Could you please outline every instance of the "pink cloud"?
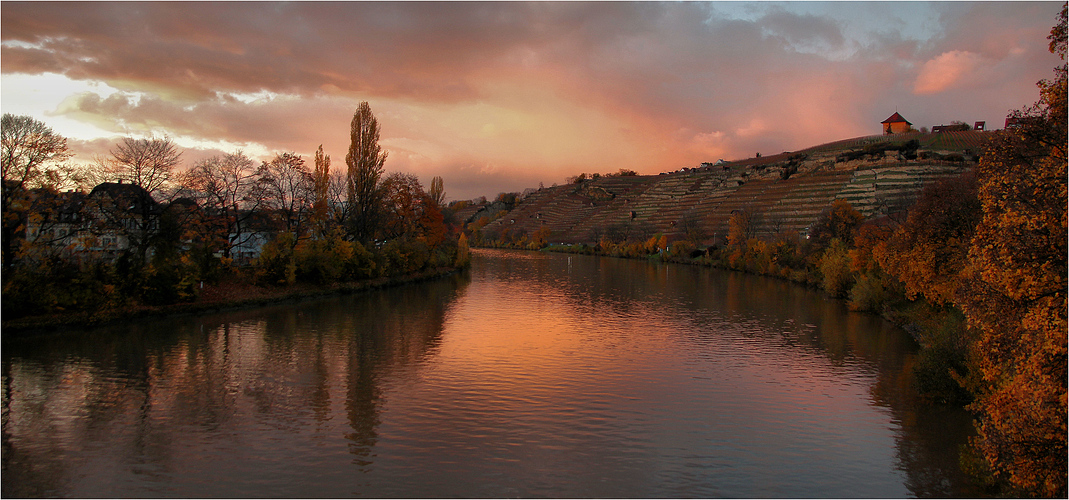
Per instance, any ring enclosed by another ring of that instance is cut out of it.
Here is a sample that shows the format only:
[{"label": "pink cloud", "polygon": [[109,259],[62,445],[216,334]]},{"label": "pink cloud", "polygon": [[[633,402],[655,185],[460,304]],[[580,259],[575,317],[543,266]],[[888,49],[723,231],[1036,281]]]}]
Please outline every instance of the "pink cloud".
[{"label": "pink cloud", "polygon": [[918,94],[934,94],[965,85],[970,83],[984,63],[983,59],[978,53],[960,50],[954,50],[943,53],[924,63],[914,85],[914,92]]}]

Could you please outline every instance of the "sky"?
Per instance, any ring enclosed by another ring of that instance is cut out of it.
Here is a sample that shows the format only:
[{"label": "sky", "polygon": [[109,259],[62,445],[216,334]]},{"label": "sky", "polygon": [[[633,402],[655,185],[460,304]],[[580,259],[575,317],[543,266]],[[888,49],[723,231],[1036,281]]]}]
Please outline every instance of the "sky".
[{"label": "sky", "polygon": [[1037,81],[1051,77],[1060,60],[1048,51],[1048,37],[1062,2],[412,2],[1,2],[0,11],[0,108],[5,113],[33,116],[67,138],[75,161],[88,162],[112,149],[121,137],[169,137],[183,149],[184,168],[211,156],[240,150],[263,161],[280,152],[297,152],[309,163],[320,144],[336,169],[343,169],[352,116],[360,102],[367,100],[381,127],[380,145],[388,152],[385,171],[415,174],[427,188],[433,175],[443,177],[447,199],[460,200],[562,183],[579,172],[606,173],[627,169],[649,175],[722,159],[731,160],[800,149],[837,140],[881,133],[880,122],[897,111],[918,128],[960,121],[986,121],[989,129],[1001,127],[1009,110],[1025,107],[1038,100]]}]

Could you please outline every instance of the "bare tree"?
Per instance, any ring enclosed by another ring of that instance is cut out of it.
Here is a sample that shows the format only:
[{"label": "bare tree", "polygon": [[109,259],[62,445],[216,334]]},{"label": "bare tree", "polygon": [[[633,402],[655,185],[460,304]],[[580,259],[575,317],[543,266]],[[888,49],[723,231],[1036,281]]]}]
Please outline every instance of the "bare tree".
[{"label": "bare tree", "polygon": [[346,228],[349,224],[351,208],[347,198],[348,184],[346,173],[335,171],[330,174],[328,185],[328,193],[327,197],[328,209],[328,216],[334,226],[338,228]]},{"label": "bare tree", "polygon": [[691,242],[696,246],[700,246],[707,237],[705,226],[700,213],[696,208],[685,213],[678,223],[678,228],[683,234],[687,241]]},{"label": "bare tree", "polygon": [[31,117],[4,114],[0,120],[0,135],[2,139],[2,167],[2,197],[2,234],[0,241],[4,269],[9,268],[14,261],[16,250],[16,236],[24,230],[26,213],[30,203],[28,189],[41,185],[47,176],[46,165],[64,162],[73,155],[67,151],[66,139],[52,131],[49,127]]},{"label": "bare tree", "polygon": [[247,242],[253,236],[248,226],[255,214],[262,204],[262,191],[256,188],[259,177],[254,163],[241,151],[221,156],[215,156],[199,162],[182,178],[183,190],[197,200],[214,226],[216,244],[222,252],[224,257],[230,258],[233,248]]},{"label": "bare tree", "polygon": [[379,183],[387,155],[379,145],[379,126],[367,102],[361,102],[351,121],[351,144],[346,156],[347,176],[347,201],[351,209],[350,237],[358,241],[366,242],[371,240],[381,212],[382,198],[382,191]]},{"label": "bare tree", "polygon": [[281,217],[285,230],[296,235],[295,242],[299,239],[314,198],[313,176],[306,167],[303,159],[294,152],[276,154],[275,158],[268,162],[263,163],[258,174],[259,178],[259,186],[263,194],[264,207],[273,211]]},{"label": "bare tree", "polygon": [[16,116],[9,114],[3,114],[0,135],[2,135],[2,179],[5,186],[9,183],[17,183],[20,188],[37,187],[46,174],[45,165],[60,163],[73,156],[67,149],[66,138],[57,134],[43,123],[28,116]]},{"label": "bare tree", "polygon": [[168,185],[172,178],[175,169],[181,161],[181,154],[174,142],[169,139],[135,139],[125,136],[110,153],[111,157],[105,159],[107,171],[119,179],[141,187],[153,195]]}]

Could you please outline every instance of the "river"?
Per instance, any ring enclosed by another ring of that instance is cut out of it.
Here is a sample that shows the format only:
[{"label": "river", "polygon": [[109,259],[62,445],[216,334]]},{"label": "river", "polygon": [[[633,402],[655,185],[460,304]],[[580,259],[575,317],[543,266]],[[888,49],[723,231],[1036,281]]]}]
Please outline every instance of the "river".
[{"label": "river", "polygon": [[586,256],[475,249],[472,270],[438,280],[377,291],[194,317],[169,318],[45,336],[3,338],[3,496],[89,497],[958,497],[978,494],[958,469],[957,453],[971,431],[969,416],[961,409],[921,405],[909,384],[917,347],[908,334],[875,316],[849,312],[843,303],[784,281],[698,267]]}]

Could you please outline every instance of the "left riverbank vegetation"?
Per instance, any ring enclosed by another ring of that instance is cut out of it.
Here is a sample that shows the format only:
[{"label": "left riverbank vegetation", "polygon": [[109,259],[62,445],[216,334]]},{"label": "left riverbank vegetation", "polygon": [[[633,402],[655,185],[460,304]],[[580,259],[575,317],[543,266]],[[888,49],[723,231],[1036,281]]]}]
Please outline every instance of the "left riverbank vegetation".
[{"label": "left riverbank vegetation", "polygon": [[240,151],[206,158],[183,169],[182,151],[168,138],[122,138],[106,157],[75,165],[64,138],[33,117],[2,115],[3,319],[6,324],[28,317],[78,316],[84,318],[111,317],[145,308],[193,303],[200,300],[239,301],[250,293],[283,295],[293,288],[337,288],[339,284],[445,272],[468,264],[467,238],[461,234],[451,207],[445,206],[444,180],[435,176],[428,190],[411,174],[385,172],[386,154],[379,145],[379,127],[367,102],[357,108],[351,124],[351,144],[342,169],[335,169],[321,145],[310,162],[294,152],[279,152],[272,159],[258,163]]},{"label": "left riverbank vegetation", "polygon": [[922,346],[913,371],[918,391],[934,403],[965,405],[974,415],[977,434],[961,455],[962,467],[982,481],[994,496],[1066,497],[1067,451],[1067,284],[1069,227],[1067,219],[1066,7],[1050,34],[1050,50],[1064,60],[1052,79],[1039,82],[1040,100],[1030,107],[1010,113],[1009,127],[989,140],[975,168],[926,188],[909,210],[868,221],[845,200],[835,200],[804,236],[790,231],[759,239],[754,233],[756,214],[740,209],[729,218],[727,238],[708,247],[709,236],[695,217],[683,216],[676,224],[684,238],[672,241],[637,222],[601,230],[590,244],[550,245],[553,236],[544,228],[536,233],[485,232],[488,222],[508,215],[504,209],[468,225],[474,243],[480,246],[537,249],[704,265],[783,278],[823,289],[828,295],[846,300],[852,310],[878,312],[908,329]]}]

